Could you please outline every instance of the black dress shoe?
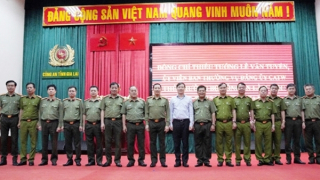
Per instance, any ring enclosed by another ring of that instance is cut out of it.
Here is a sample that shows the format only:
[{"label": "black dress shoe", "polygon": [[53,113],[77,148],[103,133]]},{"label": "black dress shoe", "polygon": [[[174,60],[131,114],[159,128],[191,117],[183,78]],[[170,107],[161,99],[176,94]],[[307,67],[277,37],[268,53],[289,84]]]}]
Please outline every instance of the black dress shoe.
[{"label": "black dress shoe", "polygon": [[291,160],[288,160],[287,159],[286,164],[290,165],[288,164],[291,164]]},{"label": "black dress shoe", "polygon": [[[294,160],[294,163],[297,164],[305,164],[307,163],[303,162],[299,159],[300,160]],[[290,163],[291,163],[291,162],[290,161]]]},{"label": "black dress shoe", "polygon": [[230,167],[234,167],[234,165],[230,162],[226,162],[226,166]]},{"label": "black dress shoe", "polygon": [[156,163],[152,162],[150,165],[150,167],[155,167],[156,165]]},{"label": "black dress shoe", "polygon": [[104,164],[101,163],[97,163],[97,166],[102,166]]},{"label": "black dress shoe", "polygon": [[1,166],[7,165],[7,161],[6,160],[2,160],[0,163],[0,167]]},{"label": "black dress shoe", "polygon": [[279,165],[283,165],[283,164],[280,160],[276,160],[275,163],[275,164]]},{"label": "black dress shoe", "polygon": [[236,166],[241,166],[241,163],[240,162],[236,162]]},{"label": "black dress shoe", "polygon": [[194,166],[197,167],[203,166],[203,163],[198,163]]},{"label": "black dress shoe", "polygon": [[107,162],[103,164],[102,167],[107,167],[111,165],[111,163],[109,162]]},{"label": "black dress shoe", "polygon": [[251,162],[246,162],[246,166],[252,166]]},{"label": "black dress shoe", "polygon": [[56,162],[52,162],[52,166],[57,166],[57,163]]},{"label": "black dress shoe", "polygon": [[43,166],[48,165],[48,162],[43,162],[43,161],[37,166]]},{"label": "black dress shoe", "polygon": [[270,166],[274,166],[273,162],[271,161],[267,163],[264,164]]},{"label": "black dress shoe", "polygon": [[131,167],[134,166],[134,162],[129,162],[127,165],[127,167]]},{"label": "black dress shoe", "polygon": [[27,165],[27,162],[26,161],[18,163],[18,167],[19,166]]},{"label": "black dress shoe", "polygon": [[257,166],[261,166],[265,164],[261,161],[259,161],[259,164],[258,162]]},{"label": "black dress shoe", "polygon": [[180,167],[181,165],[181,163],[175,163],[174,167]]},{"label": "black dress shoe", "polygon": [[81,166],[81,163],[80,162],[76,162],[76,166]]},{"label": "black dress shoe", "polygon": [[310,164],[315,164],[315,160],[311,160],[307,163]]},{"label": "black dress shoe", "polygon": [[29,166],[34,166],[34,162],[29,162]]},{"label": "black dress shoe", "polygon": [[117,168],[118,167],[122,167],[121,163],[116,163]]},{"label": "black dress shoe", "polygon": [[164,167],[168,167],[165,163],[161,163],[161,166]]},{"label": "black dress shoe", "polygon": [[183,167],[188,167],[190,166],[186,163],[183,163]]},{"label": "black dress shoe", "polygon": [[73,161],[72,160],[68,160],[65,165],[64,163],[63,166],[69,166],[73,165]]},{"label": "black dress shoe", "polygon": [[204,163],[204,166],[208,167],[212,167],[213,166],[208,163]]},{"label": "black dress shoe", "polygon": [[223,162],[218,162],[217,166],[220,167],[224,166],[223,165]]},{"label": "black dress shoe", "polygon": [[94,166],[95,164],[95,162],[89,162],[89,163],[84,166]]},{"label": "black dress shoe", "polygon": [[145,167],[147,166],[148,165],[143,162],[139,162],[138,165],[144,167]]},{"label": "black dress shoe", "polygon": [[14,166],[18,166],[18,164],[17,160],[14,160],[12,164]]},{"label": "black dress shoe", "polygon": [[320,166],[320,161],[316,160],[316,164],[319,164]]}]

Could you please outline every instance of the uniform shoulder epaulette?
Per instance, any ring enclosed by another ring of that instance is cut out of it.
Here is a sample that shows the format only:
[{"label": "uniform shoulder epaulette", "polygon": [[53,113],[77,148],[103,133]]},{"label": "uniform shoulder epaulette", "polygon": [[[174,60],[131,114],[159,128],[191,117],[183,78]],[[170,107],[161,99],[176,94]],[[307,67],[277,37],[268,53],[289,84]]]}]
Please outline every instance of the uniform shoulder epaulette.
[{"label": "uniform shoulder epaulette", "polygon": [[22,97],[25,97],[21,94],[17,93],[16,94]]},{"label": "uniform shoulder epaulette", "polygon": [[215,96],[214,99],[217,98],[219,98],[219,96]]},{"label": "uniform shoulder epaulette", "polygon": [[262,99],[258,98],[253,101],[258,101]]},{"label": "uniform shoulder epaulette", "polygon": [[145,100],[141,98],[137,98],[140,100],[145,101]]},{"label": "uniform shoulder epaulette", "polygon": [[153,98],[153,96],[149,96],[149,97],[146,98],[148,99]]},{"label": "uniform shoulder epaulette", "polygon": [[4,94],[0,94],[0,96],[6,95],[8,93],[2,93]]},{"label": "uniform shoulder epaulette", "polygon": [[63,99],[63,101],[65,101],[69,99],[70,98],[67,98]]},{"label": "uniform shoulder epaulette", "polygon": [[37,97],[41,99],[42,97],[38,95],[36,95]]},{"label": "uniform shoulder epaulette", "polygon": [[273,100],[269,98],[270,99],[266,99],[269,100],[267,101],[274,102]]},{"label": "uniform shoulder epaulette", "polygon": [[56,100],[60,100],[62,99],[56,98]]},{"label": "uniform shoulder epaulette", "polygon": [[91,99],[89,98],[87,99],[83,100],[85,101],[89,101]]},{"label": "uniform shoulder epaulette", "polygon": [[41,100],[45,100],[49,98],[47,97],[43,97],[45,98],[41,98]]},{"label": "uniform shoulder epaulette", "polygon": [[191,101],[194,102],[198,100],[198,98],[194,99]]},{"label": "uniform shoulder epaulette", "polygon": [[77,98],[74,99],[81,101],[83,99]]},{"label": "uniform shoulder epaulette", "polygon": [[306,96],[302,96],[304,97],[300,97],[304,99],[308,97]]},{"label": "uniform shoulder epaulette", "polygon": [[120,98],[124,99],[126,98],[120,95],[119,96]]},{"label": "uniform shoulder epaulette", "polygon": [[168,100],[168,98],[161,96],[161,98],[163,98],[167,100]]}]

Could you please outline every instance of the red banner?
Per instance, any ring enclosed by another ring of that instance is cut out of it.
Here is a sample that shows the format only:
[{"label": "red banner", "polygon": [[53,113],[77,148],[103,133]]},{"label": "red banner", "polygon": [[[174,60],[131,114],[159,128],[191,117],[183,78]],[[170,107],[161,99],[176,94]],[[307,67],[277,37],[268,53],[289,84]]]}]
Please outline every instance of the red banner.
[{"label": "red banner", "polygon": [[272,2],[205,2],[201,3],[197,2],[187,3],[153,3],[135,4],[99,5],[75,6],[43,7],[43,26],[83,25],[90,24],[109,24],[132,23],[149,23],[172,22],[206,22],[215,21],[219,22],[234,21],[295,21],[294,2],[292,1],[276,1]]},{"label": "red banner", "polygon": [[94,34],[90,36],[90,51],[109,51],[116,50],[116,34],[114,33],[110,34]]}]

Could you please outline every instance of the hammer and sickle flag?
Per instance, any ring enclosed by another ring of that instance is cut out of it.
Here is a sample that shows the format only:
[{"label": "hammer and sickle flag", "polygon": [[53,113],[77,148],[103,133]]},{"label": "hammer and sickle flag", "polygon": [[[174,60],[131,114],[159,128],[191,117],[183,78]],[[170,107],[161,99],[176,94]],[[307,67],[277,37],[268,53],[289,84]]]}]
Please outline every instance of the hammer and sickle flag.
[{"label": "hammer and sickle flag", "polygon": [[90,35],[90,51],[112,51],[116,50],[116,42],[117,36],[115,33],[111,33],[109,34],[94,34]]}]

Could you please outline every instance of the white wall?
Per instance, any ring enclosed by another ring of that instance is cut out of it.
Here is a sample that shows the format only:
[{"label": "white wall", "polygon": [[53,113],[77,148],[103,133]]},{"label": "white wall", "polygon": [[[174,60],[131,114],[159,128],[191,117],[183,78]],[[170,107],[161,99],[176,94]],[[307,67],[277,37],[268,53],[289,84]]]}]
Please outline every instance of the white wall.
[{"label": "white wall", "polygon": [[25,9],[24,11],[25,0],[0,0],[0,13],[1,11],[0,20],[0,93],[4,93],[7,92],[5,82],[10,79],[15,80],[18,84],[15,92],[22,93],[22,76],[23,54],[23,43],[24,29],[24,25]]},{"label": "white wall", "polygon": [[316,17],[317,29],[318,43],[319,57],[320,59],[320,0],[315,0]]}]

